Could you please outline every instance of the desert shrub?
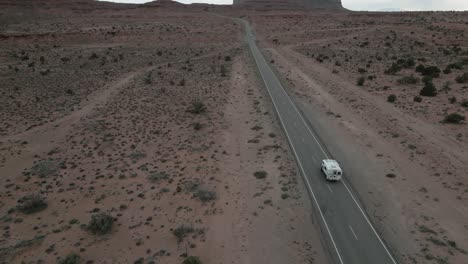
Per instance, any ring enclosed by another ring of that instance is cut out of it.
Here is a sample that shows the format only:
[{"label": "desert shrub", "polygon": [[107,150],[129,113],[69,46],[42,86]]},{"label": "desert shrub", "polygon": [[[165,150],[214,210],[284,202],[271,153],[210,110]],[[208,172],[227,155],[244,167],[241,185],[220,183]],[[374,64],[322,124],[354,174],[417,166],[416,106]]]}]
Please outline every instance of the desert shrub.
[{"label": "desert shrub", "polygon": [[443,71],[444,74],[450,74],[452,71],[453,70],[449,67],[446,67]]},{"label": "desert shrub", "polygon": [[179,82],[179,86],[185,86],[185,79],[181,79]]},{"label": "desert shrub", "polygon": [[196,100],[197,101],[193,101],[190,108],[186,111],[193,114],[200,114],[206,112],[206,107],[202,101]]},{"label": "desert shrub", "polygon": [[411,76],[406,76],[399,79],[398,78],[398,83],[403,84],[415,84],[419,83],[420,79],[416,77],[413,76],[415,75],[409,75]]},{"label": "desert shrub", "polygon": [[220,73],[222,77],[225,77],[227,72],[227,71],[224,65],[221,65],[220,68]]},{"label": "desert shrub", "polygon": [[465,116],[461,115],[457,113],[453,113],[446,116],[443,121],[446,123],[458,124],[464,121],[465,120]]},{"label": "desert shrub", "polygon": [[420,93],[421,96],[433,97],[437,95],[437,90],[432,82],[427,82],[421,90]]},{"label": "desert shrub", "polygon": [[456,102],[456,98],[457,97],[453,96],[448,99],[449,101],[449,103],[454,104]]},{"label": "desert shrub", "polygon": [[178,243],[182,242],[183,240],[187,235],[188,234],[194,232],[194,228],[191,226],[185,224],[181,224],[183,225],[180,225],[176,228],[173,231],[174,236],[176,236]]},{"label": "desert shrub", "polygon": [[466,72],[461,75],[456,77],[456,79],[455,79],[457,83],[467,83],[468,81],[468,72]]},{"label": "desert shrub", "polygon": [[402,66],[400,64],[396,63],[392,63],[392,64],[386,71],[385,69],[385,74],[393,75],[397,73],[402,70]]},{"label": "desert shrub", "polygon": [[388,102],[392,103],[396,101],[396,95],[392,94],[387,97],[387,102]]},{"label": "desert shrub", "polygon": [[430,76],[424,76],[422,79],[422,83],[426,84],[432,82],[433,80],[434,79]]},{"label": "desert shrub", "polygon": [[367,73],[367,70],[363,68],[359,68],[358,71],[359,73],[364,74],[362,73]]},{"label": "desert shrub", "polygon": [[91,59],[97,59],[98,57],[99,56],[95,53],[91,53],[93,54],[88,58]]},{"label": "desert shrub", "polygon": [[363,86],[365,82],[365,78],[363,77],[359,77],[357,81],[357,85],[359,86]]},{"label": "desert shrub", "polygon": [[231,61],[231,57],[229,56],[225,56],[224,59],[226,61]]},{"label": "desert shrub", "polygon": [[136,150],[138,151],[134,151],[130,154],[128,156],[134,163],[141,159],[145,158],[147,156],[146,153]]},{"label": "desert shrub", "polygon": [[74,253],[70,253],[64,258],[59,261],[59,264],[79,264],[81,259],[79,255]]},{"label": "desert shrub", "polygon": [[415,102],[422,102],[422,98],[419,96],[415,96],[413,100]]},{"label": "desert shrub", "polygon": [[396,69],[400,68],[401,71],[401,68],[407,68],[411,68],[415,66],[415,62],[414,58],[411,57],[407,59],[398,59],[396,63],[393,63],[399,67],[397,68],[396,66],[395,69]]},{"label": "desert shrub", "polygon": [[464,107],[468,108],[468,100],[465,100],[461,102],[461,106]]},{"label": "desert shrub", "polygon": [[36,194],[31,194],[33,195],[28,195],[18,200],[18,205],[16,206],[17,210],[25,214],[30,214],[38,212],[43,210],[47,207],[47,203],[44,198]]},{"label": "desert shrub", "polygon": [[212,191],[204,190],[205,189],[200,189],[195,193],[195,197],[196,197],[202,201],[203,202],[207,202],[216,199],[216,192]]},{"label": "desert shrub", "polygon": [[193,128],[196,130],[198,130],[202,129],[203,125],[201,123],[197,122],[193,124]]},{"label": "desert shrub", "polygon": [[[440,75],[441,70],[436,66],[430,66],[424,67],[423,65],[419,65],[416,69],[417,72],[421,73],[421,75],[425,76],[429,76],[435,78],[439,77]],[[421,66],[423,67],[420,67]]]},{"label": "desert shrub", "polygon": [[184,264],[202,264],[202,263],[198,257],[194,256],[189,256],[181,263]]},{"label": "desert shrub", "polygon": [[254,174],[255,178],[259,179],[263,179],[266,178],[267,174],[267,172],[263,171],[256,171]]},{"label": "desert shrub", "polygon": [[110,215],[106,213],[100,213],[93,215],[90,221],[87,226],[87,230],[94,234],[97,234],[102,235],[110,232],[112,228],[114,222],[114,218]]},{"label": "desert shrub", "polygon": [[165,180],[169,178],[169,175],[167,173],[163,172],[152,172],[148,177],[149,180],[154,183],[155,182],[162,180]]},{"label": "desert shrub", "polygon": [[425,68],[425,66],[421,64],[419,64],[415,69],[416,72],[421,73]]},{"label": "desert shrub", "polygon": [[459,70],[463,69],[464,64],[463,61],[459,61],[459,62],[449,64],[446,68],[447,69],[451,69],[449,70],[455,69]]},{"label": "desert shrub", "polygon": [[52,160],[43,160],[34,164],[31,168],[31,173],[40,177],[41,178],[48,177],[46,176],[56,175],[61,164],[57,162]]},{"label": "desert shrub", "polygon": [[148,74],[144,79],[144,83],[147,84],[151,84],[152,82],[151,74]]}]

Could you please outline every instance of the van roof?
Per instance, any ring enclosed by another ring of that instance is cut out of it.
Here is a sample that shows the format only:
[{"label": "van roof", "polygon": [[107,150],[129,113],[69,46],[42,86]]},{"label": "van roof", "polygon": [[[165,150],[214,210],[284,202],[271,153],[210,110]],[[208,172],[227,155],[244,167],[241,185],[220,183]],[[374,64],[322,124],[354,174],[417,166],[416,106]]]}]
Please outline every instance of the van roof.
[{"label": "van roof", "polygon": [[337,161],[336,160],[328,159],[324,159],[323,161],[327,168],[328,168],[336,170],[341,170],[341,169]]}]

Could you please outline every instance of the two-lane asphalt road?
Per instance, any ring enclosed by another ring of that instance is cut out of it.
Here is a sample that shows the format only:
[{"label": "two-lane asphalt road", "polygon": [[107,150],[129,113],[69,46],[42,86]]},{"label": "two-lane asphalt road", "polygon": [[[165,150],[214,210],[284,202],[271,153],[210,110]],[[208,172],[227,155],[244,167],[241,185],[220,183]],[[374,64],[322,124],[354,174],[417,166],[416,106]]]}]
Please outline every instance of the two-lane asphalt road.
[{"label": "two-lane asphalt road", "polygon": [[330,158],[331,156],[319,141],[318,137],[308,124],[289,96],[257,47],[255,41],[255,37],[247,21],[241,20],[246,30],[246,38],[253,57],[276,110],[278,116],[289,142],[307,187],[313,200],[313,204],[316,206],[322,227],[326,235],[325,239],[332,250],[332,256],[336,263],[347,264],[396,264],[396,260],[392,256],[384,242],[376,231],[362,207],[346,183],[346,171],[344,171],[344,177],[342,181],[331,183],[326,181],[320,170],[320,164],[322,159]]}]

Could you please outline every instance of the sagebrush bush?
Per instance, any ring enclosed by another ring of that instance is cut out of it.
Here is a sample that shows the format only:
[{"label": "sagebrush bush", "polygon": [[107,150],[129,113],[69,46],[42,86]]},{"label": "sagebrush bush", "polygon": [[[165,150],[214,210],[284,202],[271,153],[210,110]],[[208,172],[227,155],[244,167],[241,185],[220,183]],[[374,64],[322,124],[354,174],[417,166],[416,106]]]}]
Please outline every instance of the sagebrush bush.
[{"label": "sagebrush bush", "polygon": [[182,242],[183,240],[187,235],[188,234],[194,232],[194,228],[191,226],[185,224],[181,224],[183,225],[180,225],[176,228],[173,231],[174,236],[176,236],[178,243]]},{"label": "sagebrush bush", "polygon": [[194,256],[189,256],[181,263],[184,264],[202,264],[202,263],[198,257]]},{"label": "sagebrush bush", "polygon": [[415,96],[413,100],[415,102],[419,102],[417,103],[422,102],[422,98],[419,96]]},{"label": "sagebrush bush", "polygon": [[437,90],[432,82],[427,82],[424,86],[420,92],[421,97],[422,96],[433,97],[437,95]]},{"label": "sagebrush bush", "polygon": [[386,71],[385,69],[385,74],[394,75],[400,71],[402,70],[402,66],[396,63],[392,63],[392,64]]},{"label": "sagebrush bush", "polygon": [[193,101],[190,108],[186,111],[194,114],[200,114],[206,112],[206,107],[203,102],[196,100],[197,101]]},{"label": "sagebrush bush", "polygon": [[357,81],[357,85],[359,86],[363,86],[365,82],[365,78],[363,77],[359,77]]},{"label": "sagebrush bush", "polygon": [[114,218],[110,215],[106,213],[100,213],[93,215],[90,221],[87,226],[87,228],[91,233],[96,234],[102,235],[110,232],[112,228],[114,222]]},{"label": "sagebrush bush", "polygon": [[267,172],[263,171],[256,171],[254,174],[255,178],[259,179],[263,179],[266,178],[267,174]]},{"label": "sagebrush bush", "polygon": [[446,116],[443,121],[446,123],[458,124],[464,121],[465,120],[465,116],[461,115],[457,113],[453,113]]},{"label": "sagebrush bush", "polygon": [[456,77],[456,79],[455,79],[457,83],[463,83],[461,84],[468,83],[468,72],[465,72],[467,73],[463,73],[462,75]]},{"label": "sagebrush bush", "polygon": [[165,180],[169,179],[169,175],[165,172],[152,172],[148,177],[149,180],[154,183],[159,181],[161,180]]},{"label": "sagebrush bush", "polygon": [[76,264],[80,263],[81,258],[78,254],[72,253],[70,253],[64,258],[59,261],[59,264]]},{"label": "sagebrush bush", "polygon": [[441,72],[441,70],[436,66],[428,66],[426,67],[422,65],[420,65],[416,68],[416,72],[422,73],[420,74],[424,76],[429,76],[435,78],[439,77]]},{"label": "sagebrush bush", "polygon": [[25,196],[19,200],[17,206],[16,205],[17,210],[21,212],[26,214],[30,214],[38,212],[43,210],[47,207],[47,203],[44,198],[36,194],[31,194],[33,195],[29,195]]},{"label": "sagebrush bush", "polygon": [[396,95],[392,94],[387,97],[387,102],[391,102],[392,103],[396,101]]},{"label": "sagebrush bush", "polygon": [[415,75],[409,75],[411,76],[406,76],[399,79],[398,78],[398,83],[403,84],[415,84],[419,83],[420,79],[414,76]]},{"label": "sagebrush bush", "polygon": [[202,201],[203,202],[207,202],[216,199],[216,192],[212,191],[204,190],[205,189],[200,189],[195,193],[195,197],[196,197]]}]

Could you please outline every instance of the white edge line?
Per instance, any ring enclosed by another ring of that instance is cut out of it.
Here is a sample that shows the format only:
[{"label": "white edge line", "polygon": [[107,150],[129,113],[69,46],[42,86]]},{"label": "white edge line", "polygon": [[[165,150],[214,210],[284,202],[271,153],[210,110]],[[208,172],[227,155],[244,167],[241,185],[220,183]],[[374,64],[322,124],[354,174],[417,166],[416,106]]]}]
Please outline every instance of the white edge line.
[{"label": "white edge line", "polygon": [[[338,249],[329,228],[327,223],[321,210],[314,193],[307,178],[307,177],[296,151],[292,141],[287,131],[280,114],[276,106],[274,99],[271,94],[270,90],[264,78],[260,68],[257,60],[254,54],[252,54],[259,70],[260,74],[269,94],[272,101],[274,105],[276,113],[277,113],[284,130],[289,141],[297,161],[301,169],[304,180],[305,179],[314,201],[324,223],[331,240],[336,252],[339,259],[340,263],[344,264]],[[265,62],[265,63],[269,69],[269,65]],[[260,55],[262,54],[258,51]],[[272,71],[273,75],[275,74]],[[253,51],[252,46],[251,49]],[[250,42],[249,45],[250,47]]]},{"label": "white edge line", "polygon": [[[397,264],[393,257],[380,237],[371,223],[352,193],[350,191],[347,185],[343,179],[343,183],[348,192],[357,206],[369,225],[383,247],[394,264]],[[282,91],[284,92],[296,111],[299,115],[301,119],[316,142],[327,159],[328,159],[328,155],[327,154],[324,150],[321,144],[317,139],[307,123],[302,116],[289,96],[281,85]],[[266,62],[266,60],[265,59],[265,64],[266,64],[268,68],[275,78],[277,82],[281,84],[274,73]]]}]

